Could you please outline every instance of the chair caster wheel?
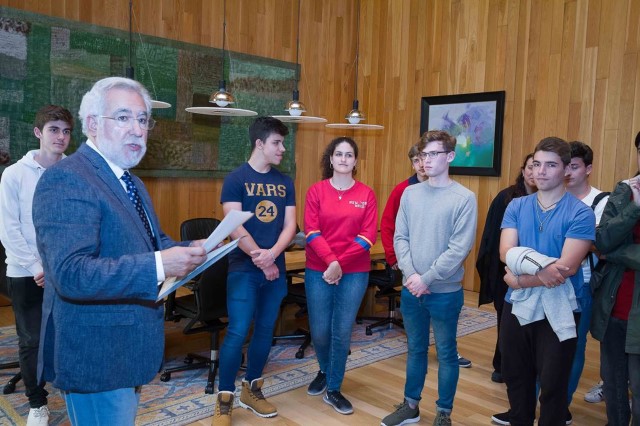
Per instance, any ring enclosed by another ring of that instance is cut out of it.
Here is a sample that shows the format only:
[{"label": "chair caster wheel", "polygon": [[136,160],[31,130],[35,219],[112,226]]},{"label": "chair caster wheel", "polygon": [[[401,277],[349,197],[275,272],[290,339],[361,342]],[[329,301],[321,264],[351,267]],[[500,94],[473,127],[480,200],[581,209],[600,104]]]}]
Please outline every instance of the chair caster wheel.
[{"label": "chair caster wheel", "polygon": [[367,327],[365,331],[365,333],[367,336],[371,336],[372,335],[372,331],[371,328]]},{"label": "chair caster wheel", "polygon": [[214,385],[212,384],[207,384],[205,388],[205,394],[213,394],[214,392]]},{"label": "chair caster wheel", "polygon": [[183,362],[186,364],[191,364],[193,363],[193,359],[189,357],[186,357]]},{"label": "chair caster wheel", "polygon": [[15,390],[16,386],[14,383],[10,382],[4,386],[3,390],[3,394],[7,395],[13,393]]},{"label": "chair caster wheel", "polygon": [[160,377],[160,381],[164,382],[168,382],[171,378],[171,374],[169,373],[162,373]]},{"label": "chair caster wheel", "polygon": [[298,350],[295,355],[295,358],[298,359],[303,359],[304,357],[304,351],[302,350]]}]

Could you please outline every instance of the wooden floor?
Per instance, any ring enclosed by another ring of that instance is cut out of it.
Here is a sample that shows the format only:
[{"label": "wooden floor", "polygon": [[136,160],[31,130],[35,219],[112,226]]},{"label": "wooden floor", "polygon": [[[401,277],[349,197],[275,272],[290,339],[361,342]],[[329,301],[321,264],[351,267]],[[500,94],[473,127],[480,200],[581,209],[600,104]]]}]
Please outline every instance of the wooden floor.
[{"label": "wooden floor", "polygon": [[[400,403],[403,397],[406,357],[403,355],[346,372],[342,392],[354,405],[354,413],[348,416],[340,415],[322,401],[322,396],[311,397],[307,395],[304,387],[278,395],[269,400],[278,407],[279,415],[271,419],[260,419],[246,409],[236,409],[233,414],[233,426],[252,425],[274,426],[279,425],[321,426],[336,425],[379,425],[381,419],[393,410],[393,405]],[[458,340],[459,352],[474,363],[471,369],[461,369],[452,418],[454,425],[491,425],[490,415],[508,409],[505,386],[489,381],[492,370],[491,362],[497,331],[493,328],[462,337]],[[575,426],[605,425],[606,419],[604,403],[590,404],[583,401],[584,393],[598,380],[599,360],[598,343],[589,337],[585,368],[571,407]],[[422,396],[420,425],[432,425],[435,409],[437,374],[437,362],[434,351],[430,351],[428,376]],[[167,350],[172,353],[186,352],[185,342],[173,336],[167,339]],[[13,317],[9,307],[0,308],[0,326],[13,324]],[[477,293],[465,292],[465,306],[477,307]],[[186,346],[201,344],[206,347],[206,340],[190,340]],[[211,424],[211,417],[192,424],[200,426]],[[481,309],[493,311],[491,305],[485,305]]]}]

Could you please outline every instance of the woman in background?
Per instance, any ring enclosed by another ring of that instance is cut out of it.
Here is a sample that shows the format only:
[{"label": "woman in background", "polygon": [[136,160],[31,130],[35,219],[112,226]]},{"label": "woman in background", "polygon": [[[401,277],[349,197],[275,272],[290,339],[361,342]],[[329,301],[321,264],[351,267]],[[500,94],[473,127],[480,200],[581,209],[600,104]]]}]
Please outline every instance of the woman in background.
[{"label": "woman in background", "polygon": [[[491,203],[489,208],[476,263],[476,268],[479,274],[481,282],[479,301],[479,305],[493,302],[497,313],[497,323],[499,329],[505,295],[508,288],[503,278],[505,274],[505,264],[500,261],[499,254],[499,246],[502,220],[507,206],[513,199],[532,194],[537,190],[533,176],[533,154],[528,154],[525,158],[524,162],[514,184],[500,191]],[[494,372],[492,373],[491,380],[502,384],[501,365],[501,355],[497,341],[493,359]]]},{"label": "woman in background", "polygon": [[368,284],[368,276],[371,267],[369,249],[375,242],[377,231],[377,206],[374,192],[371,188],[354,179],[358,154],[358,147],[353,139],[346,137],[340,137],[333,140],[326,149],[321,160],[323,179],[309,188],[306,197],[304,217],[304,225],[306,237],[306,259],[305,286],[309,315],[310,330],[320,369],[314,381],[309,385],[308,394],[319,395],[326,391],[323,400],[341,414],[352,414],[352,405],[340,392],[345,370],[353,325]]}]

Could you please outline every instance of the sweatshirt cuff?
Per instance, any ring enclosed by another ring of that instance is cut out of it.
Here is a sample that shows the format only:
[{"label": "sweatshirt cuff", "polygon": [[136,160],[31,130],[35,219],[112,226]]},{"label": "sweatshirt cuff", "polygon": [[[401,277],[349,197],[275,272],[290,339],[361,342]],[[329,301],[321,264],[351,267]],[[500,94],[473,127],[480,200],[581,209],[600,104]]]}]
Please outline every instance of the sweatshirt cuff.
[{"label": "sweatshirt cuff", "polygon": [[43,272],[43,267],[41,263],[39,262],[35,262],[27,268],[29,271],[31,275],[35,277],[38,274]]},{"label": "sweatshirt cuff", "polygon": [[334,261],[338,261],[338,257],[333,254],[331,254],[323,258],[323,260],[327,266],[327,268],[329,264]]},{"label": "sweatshirt cuff", "polygon": [[404,276],[405,277],[409,277],[412,275],[417,273],[414,268],[410,266],[408,267],[403,267],[403,266],[398,260],[398,266]]},{"label": "sweatshirt cuff", "polygon": [[425,274],[421,275],[421,281],[429,288],[431,284],[435,281],[436,277],[435,276],[435,272],[431,269],[429,269]]}]

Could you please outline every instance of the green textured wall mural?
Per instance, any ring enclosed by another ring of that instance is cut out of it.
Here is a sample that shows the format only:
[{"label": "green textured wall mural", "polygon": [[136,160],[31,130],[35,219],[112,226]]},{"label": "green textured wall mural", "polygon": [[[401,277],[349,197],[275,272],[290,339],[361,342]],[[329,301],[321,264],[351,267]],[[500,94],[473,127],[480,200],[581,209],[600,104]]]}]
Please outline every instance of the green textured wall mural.
[{"label": "green textured wall mural", "polygon": [[[49,103],[61,105],[69,109],[76,117],[82,97],[95,81],[106,76],[124,76],[129,62],[129,32],[39,15],[0,6],[0,158],[9,154],[13,163],[39,144],[32,131],[35,112],[42,106]],[[221,117],[190,114],[183,109],[192,106],[212,106],[208,101],[210,93],[216,90],[221,79],[221,50],[170,40],[134,34],[132,65],[135,69],[135,78],[145,85],[153,98],[170,103],[173,107],[166,109],[153,109],[153,116],[159,123],[149,134],[148,153],[135,172],[143,176],[220,177],[248,159],[251,150],[247,130],[253,117]],[[237,99],[238,107],[256,111],[261,115],[280,114],[291,95],[295,74],[296,64],[237,53],[229,52],[224,71],[227,87]],[[295,129],[294,125],[285,142],[287,153],[279,169],[293,177],[295,173],[294,153]],[[85,139],[77,122],[69,154]]]}]

